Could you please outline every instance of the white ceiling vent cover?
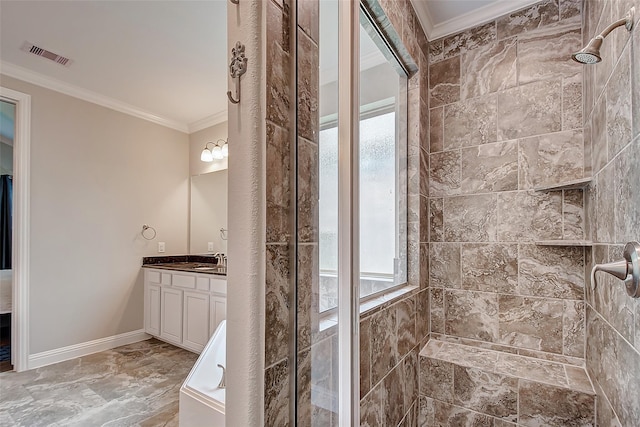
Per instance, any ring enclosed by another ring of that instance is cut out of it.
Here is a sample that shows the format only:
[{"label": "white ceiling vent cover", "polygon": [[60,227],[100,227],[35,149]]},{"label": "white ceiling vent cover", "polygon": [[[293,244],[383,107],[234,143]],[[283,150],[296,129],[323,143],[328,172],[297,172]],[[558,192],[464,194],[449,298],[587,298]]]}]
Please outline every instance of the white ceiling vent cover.
[{"label": "white ceiling vent cover", "polygon": [[25,42],[20,50],[48,59],[64,66],[68,67],[74,62],[70,59],[62,56],[47,50],[40,47],[36,46],[29,42]]}]

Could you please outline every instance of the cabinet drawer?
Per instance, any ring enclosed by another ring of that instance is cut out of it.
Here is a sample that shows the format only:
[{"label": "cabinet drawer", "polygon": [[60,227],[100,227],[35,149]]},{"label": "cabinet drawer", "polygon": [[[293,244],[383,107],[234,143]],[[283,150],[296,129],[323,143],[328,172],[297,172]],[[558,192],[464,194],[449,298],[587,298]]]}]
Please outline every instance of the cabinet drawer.
[{"label": "cabinet drawer", "polygon": [[184,288],[189,289],[196,289],[196,276],[189,276],[178,274],[173,274],[172,281],[172,285],[176,287]]},{"label": "cabinet drawer", "polygon": [[202,291],[209,292],[210,288],[209,282],[209,278],[207,277],[198,277],[196,283],[196,288],[197,290]]},{"label": "cabinet drawer", "polygon": [[226,280],[221,279],[217,279],[212,278],[210,281],[211,291],[216,293],[225,294],[226,296],[226,292],[227,284]]},{"label": "cabinet drawer", "polygon": [[161,283],[161,273],[157,271],[151,270],[146,270],[146,280],[151,283]]}]

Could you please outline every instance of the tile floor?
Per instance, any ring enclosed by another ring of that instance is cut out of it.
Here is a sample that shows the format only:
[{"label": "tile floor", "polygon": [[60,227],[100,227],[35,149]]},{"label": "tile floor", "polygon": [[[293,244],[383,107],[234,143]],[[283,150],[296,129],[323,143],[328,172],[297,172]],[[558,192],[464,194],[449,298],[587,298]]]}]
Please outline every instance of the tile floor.
[{"label": "tile floor", "polygon": [[153,339],[137,343],[21,373],[9,372],[0,374],[0,426],[63,426],[67,427],[76,426],[88,427],[95,426],[178,426],[178,409],[179,389],[198,356],[190,352]]}]

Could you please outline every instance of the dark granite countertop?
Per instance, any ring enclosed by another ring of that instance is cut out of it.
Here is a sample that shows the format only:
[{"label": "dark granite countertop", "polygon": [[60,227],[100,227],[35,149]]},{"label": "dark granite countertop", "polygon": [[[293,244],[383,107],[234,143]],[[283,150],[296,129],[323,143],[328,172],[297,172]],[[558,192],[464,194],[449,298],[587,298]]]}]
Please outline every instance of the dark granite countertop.
[{"label": "dark granite countertop", "polygon": [[218,265],[216,257],[212,255],[180,255],[176,256],[166,256],[144,257],[142,268],[149,268],[162,269],[195,273],[202,273],[222,276],[226,276],[226,266]]}]

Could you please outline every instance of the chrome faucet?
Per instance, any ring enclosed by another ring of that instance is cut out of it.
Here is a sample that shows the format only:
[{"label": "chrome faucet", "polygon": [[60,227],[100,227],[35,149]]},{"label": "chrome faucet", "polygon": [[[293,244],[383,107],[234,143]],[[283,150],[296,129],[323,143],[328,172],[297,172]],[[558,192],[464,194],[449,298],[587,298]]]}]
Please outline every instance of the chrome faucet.
[{"label": "chrome faucet", "polygon": [[593,268],[591,274],[591,279],[592,287],[595,289],[597,285],[595,272],[602,271],[608,273],[621,280],[624,280],[626,289],[628,295],[634,298],[640,298],[640,243],[633,241],[627,243],[624,249],[624,259],[618,261],[602,264],[596,264]]},{"label": "chrome faucet", "polygon": [[225,389],[226,387],[226,381],[225,379],[226,375],[226,371],[224,366],[220,364],[217,364],[218,367],[222,369],[222,376],[220,381],[217,387],[221,389]]}]

